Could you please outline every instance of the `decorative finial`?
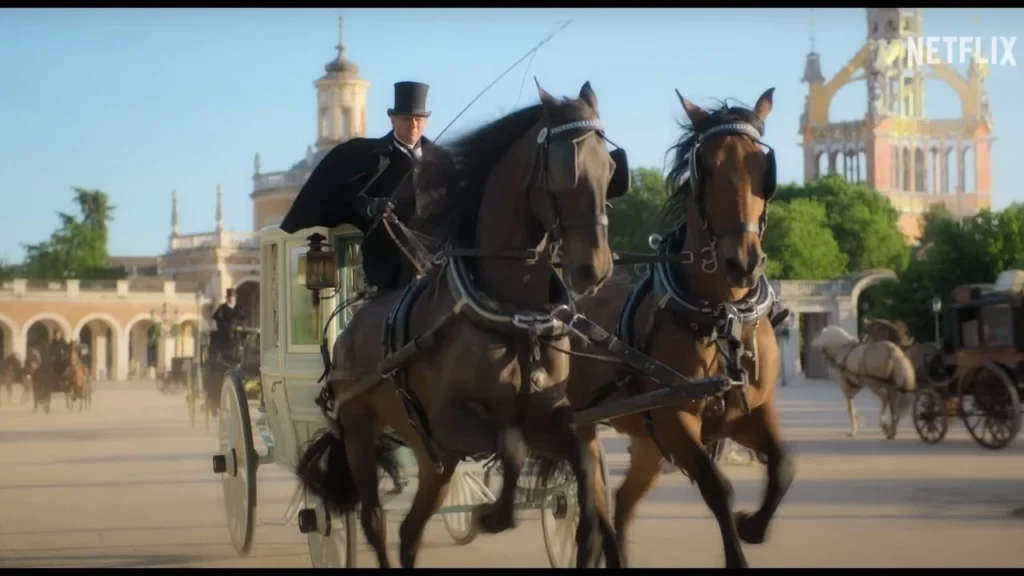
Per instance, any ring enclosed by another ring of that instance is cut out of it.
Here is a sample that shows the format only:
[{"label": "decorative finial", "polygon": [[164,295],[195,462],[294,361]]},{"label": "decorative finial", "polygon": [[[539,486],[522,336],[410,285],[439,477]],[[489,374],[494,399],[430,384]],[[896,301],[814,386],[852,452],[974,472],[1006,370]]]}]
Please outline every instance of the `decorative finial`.
[{"label": "decorative finial", "polygon": [[345,47],[343,43],[343,17],[339,15],[339,21],[338,25],[339,27],[338,31],[339,35],[339,41],[337,47],[339,54],[339,58],[344,58]]},{"label": "decorative finial", "polygon": [[179,223],[177,205],[177,195],[175,190],[172,190],[172,202],[171,225],[171,235],[177,237],[179,232]]},{"label": "decorative finial", "polygon": [[257,176],[260,172],[261,167],[260,162],[260,157],[259,153],[256,153],[254,159],[254,171]]},{"label": "decorative finial", "polygon": [[814,24],[814,8],[809,8],[810,15],[809,20],[810,42],[810,53],[815,53],[815,47]]},{"label": "decorative finial", "polygon": [[306,164],[308,168],[312,168],[313,158],[313,150],[311,145],[307,145],[306,154]]},{"label": "decorative finial", "polygon": [[223,230],[224,218],[223,214],[222,195],[222,188],[219,183],[217,186],[217,198],[216,213],[217,229],[218,231]]}]

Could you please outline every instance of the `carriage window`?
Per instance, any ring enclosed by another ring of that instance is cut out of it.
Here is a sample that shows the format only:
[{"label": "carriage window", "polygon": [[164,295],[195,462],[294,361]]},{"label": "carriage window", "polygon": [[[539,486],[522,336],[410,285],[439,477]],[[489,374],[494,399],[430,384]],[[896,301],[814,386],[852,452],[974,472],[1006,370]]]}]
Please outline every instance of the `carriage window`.
[{"label": "carriage window", "polygon": [[319,327],[314,327],[313,309],[311,294],[304,286],[299,284],[299,277],[304,271],[300,270],[300,256],[304,255],[308,249],[305,245],[289,247],[288,278],[289,292],[288,296],[289,310],[289,333],[291,345],[318,345],[320,341],[320,334]]},{"label": "carriage window", "polygon": [[278,279],[278,247],[276,243],[264,246],[262,255],[263,263],[263,277],[261,281],[261,287],[266,287],[262,295],[262,307],[261,316],[264,320],[261,329],[261,341],[265,350],[271,350],[279,347],[279,320],[278,313],[279,303],[278,296],[279,292]]},{"label": "carriage window", "polygon": [[[337,283],[339,287],[337,301],[340,304],[351,298],[357,293],[365,289],[364,276],[362,268],[362,257],[359,249],[362,236],[356,235],[335,235],[334,249],[338,262],[338,276]],[[347,307],[336,320],[336,328],[339,333],[348,323],[360,305]]]},{"label": "carriage window", "polygon": [[1005,304],[985,306],[981,312],[981,329],[980,340],[985,345],[1011,345],[1013,341],[1013,311],[1009,305]]}]

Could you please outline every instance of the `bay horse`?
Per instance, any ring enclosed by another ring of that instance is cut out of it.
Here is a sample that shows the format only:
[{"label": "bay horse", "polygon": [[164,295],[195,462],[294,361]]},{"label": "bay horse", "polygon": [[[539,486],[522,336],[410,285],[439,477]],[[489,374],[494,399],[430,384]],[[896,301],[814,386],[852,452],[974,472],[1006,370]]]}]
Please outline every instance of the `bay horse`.
[{"label": "bay horse", "polygon": [[[748,566],[740,541],[755,544],[765,541],[768,525],[794,478],[794,466],[782,441],[775,396],[779,357],[771,315],[776,298],[763,273],[767,261],[760,242],[766,222],[767,204],[775,190],[774,152],[762,152],[764,124],[772,108],[773,88],[761,95],[753,109],[724,105],[709,112],[677,94],[689,121],[676,145],[668,180],[674,192],[662,208],[673,231],[658,243],[659,259],[637,285],[610,285],[578,302],[582,313],[627,344],[693,379],[727,375],[735,384],[726,393],[697,401],[688,401],[610,420],[610,425],[630,438],[631,458],[625,479],[615,496],[615,529],[622,551],[626,548],[628,529],[639,503],[659,479],[665,458],[676,465],[695,483],[721,529],[727,568]],[[662,387],[637,376],[619,363],[594,361],[596,349],[586,344],[573,351],[568,394],[578,411]],[[763,502],[757,513],[733,512],[734,491],[730,482],[704,447],[706,443],[728,437],[766,459],[768,482]],[[579,429],[593,456],[599,447],[594,425]],[[593,479],[598,508],[604,507],[606,487],[598,473]]]},{"label": "bay horse", "polygon": [[16,383],[22,386],[22,393],[20,397],[20,404],[26,402],[30,393],[30,386],[25,382],[24,367],[20,357],[15,353],[11,353],[0,362],[0,387],[6,389],[8,401],[13,401],[13,385]]},{"label": "bay horse", "polygon": [[[599,517],[591,495],[595,464],[572,427],[572,408],[564,394],[570,363],[560,349],[569,349],[568,329],[551,315],[555,309],[575,306],[569,290],[553,267],[552,256],[560,245],[562,270],[574,293],[595,293],[614,272],[607,237],[606,198],[626,193],[630,174],[623,150],[607,151],[595,93],[586,82],[575,99],[558,100],[538,86],[540,103],[514,112],[466,134],[449,145],[455,174],[438,176],[448,190],[444,197],[448,239],[451,244],[431,271],[405,288],[370,299],[356,311],[333,347],[334,368],[326,390],[333,398],[332,431],[315,439],[301,456],[296,473],[309,491],[344,513],[361,506],[361,526],[382,567],[389,567],[374,455],[395,453],[375,449],[385,427],[411,449],[417,460],[418,486],[414,501],[400,528],[400,565],[413,567],[426,524],[444,500],[450,480],[460,460],[496,455],[502,464],[504,488],[495,503],[479,505],[472,518],[482,533],[498,533],[515,526],[513,497],[527,452],[565,459],[575,473],[582,507],[577,533],[577,566],[595,566],[602,550],[608,567],[618,566],[618,550],[607,514]],[[353,382],[358,374],[366,386]]]},{"label": "bay horse", "polygon": [[91,405],[90,369],[82,362],[78,340],[72,340],[68,345],[69,355],[68,366],[63,375],[66,399],[69,409],[73,409],[75,402],[78,402],[79,411],[83,410],[87,403]]}]

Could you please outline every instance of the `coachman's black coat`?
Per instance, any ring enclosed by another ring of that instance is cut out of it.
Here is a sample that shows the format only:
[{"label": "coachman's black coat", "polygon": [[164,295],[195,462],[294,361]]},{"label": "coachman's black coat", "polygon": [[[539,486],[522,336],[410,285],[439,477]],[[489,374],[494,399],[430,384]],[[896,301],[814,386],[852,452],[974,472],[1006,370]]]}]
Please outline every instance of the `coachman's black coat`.
[{"label": "coachman's black coat", "polygon": [[212,317],[215,322],[217,327],[215,341],[210,343],[215,347],[215,351],[226,361],[235,361],[235,345],[236,339],[232,330],[240,324],[245,319],[245,315],[237,306],[231,307],[227,303],[223,303],[216,310]]},{"label": "coachman's black coat", "polygon": [[437,186],[436,174],[454,174],[454,162],[450,154],[424,137],[420,139],[421,160],[416,161],[394,143],[393,132],[379,139],[356,138],[338,145],[323,158],[300,191],[280,227],[288,233],[315,226],[334,227],[349,223],[365,235],[361,248],[366,283],[382,290],[396,289],[412,280],[413,270],[382,224],[376,224],[366,208],[377,198],[391,198],[395,205],[394,213],[398,219],[417,232],[442,240],[440,232],[440,197],[445,186]]}]

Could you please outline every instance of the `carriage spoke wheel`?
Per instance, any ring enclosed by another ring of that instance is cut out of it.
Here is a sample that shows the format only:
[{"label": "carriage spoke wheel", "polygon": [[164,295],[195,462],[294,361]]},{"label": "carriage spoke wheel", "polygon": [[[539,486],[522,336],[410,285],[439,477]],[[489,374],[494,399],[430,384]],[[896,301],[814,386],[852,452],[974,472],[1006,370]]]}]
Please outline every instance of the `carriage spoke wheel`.
[{"label": "carriage spoke wheel", "polygon": [[987,363],[976,368],[969,374],[970,378],[964,383],[961,401],[962,419],[970,434],[978,444],[990,449],[1001,449],[1014,440],[1021,429],[1021,416],[1020,401],[1015,383],[1004,368],[995,364]]},{"label": "carriage spoke wheel", "polygon": [[[548,483],[549,488],[546,497],[546,504],[541,513],[541,521],[545,547],[552,568],[575,568],[577,551],[576,538],[580,509],[575,476],[567,463],[563,461]],[[608,510],[613,510],[611,499],[611,491],[607,484],[609,476],[606,457],[603,447],[599,445],[600,462],[594,463],[599,466],[605,486],[606,504]]]},{"label": "carriage spoke wheel", "polygon": [[[316,526],[306,534],[312,568],[356,568],[355,559],[357,540],[355,531],[355,511],[341,516],[328,511],[321,499],[307,493],[305,500],[306,511],[312,511]],[[300,524],[308,520],[303,517],[299,517]]]},{"label": "carriage spoke wheel", "polygon": [[935,444],[941,441],[948,431],[948,421],[944,399],[934,389],[921,389],[915,394],[912,413],[915,428],[920,438],[926,443]]},{"label": "carriage spoke wheel", "polygon": [[[476,471],[469,471],[457,470],[451,480],[443,507],[476,505],[495,502],[496,498],[487,485],[480,477]],[[448,533],[456,544],[463,545],[471,543],[477,536],[477,528],[472,520],[472,512],[468,510],[443,514],[443,520]]]},{"label": "carriage spoke wheel", "polygon": [[222,408],[219,421],[219,454],[213,458],[214,472],[221,474],[226,519],[229,533],[236,552],[242,556],[247,555],[252,545],[256,503],[256,473],[258,458],[253,445],[252,431],[248,408],[240,378],[232,371],[225,375],[221,398]]}]

